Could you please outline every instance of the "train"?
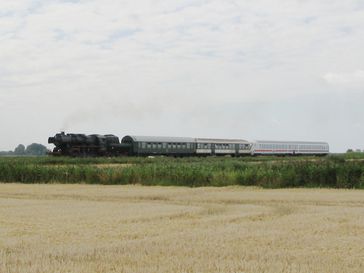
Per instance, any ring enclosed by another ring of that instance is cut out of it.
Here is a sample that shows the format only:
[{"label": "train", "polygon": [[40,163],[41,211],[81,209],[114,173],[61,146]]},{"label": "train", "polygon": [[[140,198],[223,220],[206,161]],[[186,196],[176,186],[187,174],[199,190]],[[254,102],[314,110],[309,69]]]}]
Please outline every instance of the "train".
[{"label": "train", "polygon": [[95,134],[91,135],[79,134],[66,134],[63,132],[57,134],[53,137],[48,137],[48,143],[56,146],[50,154],[52,155],[71,156],[115,156],[120,154],[124,150],[128,149],[120,142],[119,137],[111,134],[105,135],[101,135]]},{"label": "train", "polygon": [[66,134],[63,131],[48,139],[48,144],[53,144],[56,146],[50,154],[54,155],[80,157],[93,156],[172,156],[180,157],[187,156],[245,156],[268,155],[279,155],[284,156],[293,155],[312,155],[323,156],[329,154],[329,144],[325,142],[287,141],[249,141],[241,139],[226,139],[204,138],[180,137],[144,136],[135,136],[127,135],[119,139],[119,137],[111,134],[104,135],[94,134],[90,135],[80,134]]}]

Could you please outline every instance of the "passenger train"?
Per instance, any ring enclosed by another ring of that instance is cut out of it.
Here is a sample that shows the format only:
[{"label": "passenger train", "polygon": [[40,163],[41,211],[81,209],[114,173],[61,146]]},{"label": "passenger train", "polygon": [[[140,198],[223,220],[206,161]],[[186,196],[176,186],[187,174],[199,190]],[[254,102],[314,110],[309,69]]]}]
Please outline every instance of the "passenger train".
[{"label": "passenger train", "polygon": [[48,143],[56,145],[51,155],[78,156],[118,156],[122,155],[129,156],[147,156],[154,155],[177,156],[227,156],[282,155],[325,155],[329,154],[329,145],[325,142],[280,141],[254,141],[250,142],[242,139],[225,139],[203,138],[175,137],[139,136],[124,136],[120,142],[118,137],[114,135],[102,135],[66,134],[62,132],[48,139]]}]

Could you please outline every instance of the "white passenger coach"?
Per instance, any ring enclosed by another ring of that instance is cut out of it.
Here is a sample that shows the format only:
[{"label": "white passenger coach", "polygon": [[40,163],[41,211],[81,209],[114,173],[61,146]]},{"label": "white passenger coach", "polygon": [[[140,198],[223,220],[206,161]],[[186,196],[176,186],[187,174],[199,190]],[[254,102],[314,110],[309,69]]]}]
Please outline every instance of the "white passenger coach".
[{"label": "white passenger coach", "polygon": [[329,147],[328,143],[324,142],[314,142],[292,141],[263,141],[255,141],[252,146],[251,153],[253,155],[325,155],[329,153]]},{"label": "white passenger coach", "polygon": [[239,139],[221,139],[199,138],[195,138],[196,146],[196,155],[231,155],[235,156],[244,155],[249,155],[251,148],[251,143],[245,140]]}]

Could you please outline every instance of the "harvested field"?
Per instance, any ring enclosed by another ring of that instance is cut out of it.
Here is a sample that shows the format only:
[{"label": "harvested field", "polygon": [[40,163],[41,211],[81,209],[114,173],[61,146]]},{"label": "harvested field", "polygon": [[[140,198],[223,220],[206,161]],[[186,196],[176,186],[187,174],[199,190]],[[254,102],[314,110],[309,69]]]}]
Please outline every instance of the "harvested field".
[{"label": "harvested field", "polygon": [[364,190],[296,189],[265,190],[257,188],[229,187],[223,188],[193,188],[169,187],[66,185],[48,185],[0,184],[0,272],[258,272],[364,272]]}]

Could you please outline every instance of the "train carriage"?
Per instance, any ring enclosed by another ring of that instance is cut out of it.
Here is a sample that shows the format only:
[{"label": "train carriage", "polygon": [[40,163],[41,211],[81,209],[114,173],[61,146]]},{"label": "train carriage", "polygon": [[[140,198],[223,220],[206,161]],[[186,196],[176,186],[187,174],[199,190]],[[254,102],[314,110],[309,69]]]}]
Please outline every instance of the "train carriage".
[{"label": "train carriage", "polygon": [[182,137],[169,137],[147,136],[125,136],[121,142],[125,144],[130,144],[129,155],[168,155],[185,156],[189,155],[194,154],[195,148],[195,142],[194,138]]},{"label": "train carriage", "polygon": [[264,141],[260,140],[254,142],[252,147],[251,154],[254,155],[325,155],[329,153],[329,147],[328,143],[324,142],[315,142],[293,141]]},{"label": "train carriage", "polygon": [[237,156],[246,154],[250,154],[251,143],[245,140],[239,139],[218,139],[200,138],[196,138],[196,155],[228,155]]}]

